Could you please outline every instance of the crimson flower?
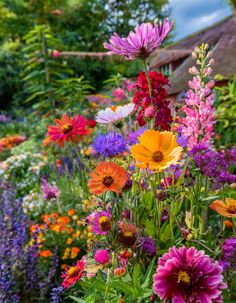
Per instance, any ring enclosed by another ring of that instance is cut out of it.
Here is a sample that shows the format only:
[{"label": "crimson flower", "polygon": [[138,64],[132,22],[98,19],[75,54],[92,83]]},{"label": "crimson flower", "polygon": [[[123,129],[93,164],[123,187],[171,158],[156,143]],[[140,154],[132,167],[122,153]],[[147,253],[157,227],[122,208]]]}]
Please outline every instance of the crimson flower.
[{"label": "crimson flower", "polygon": [[64,280],[62,283],[62,285],[64,288],[68,288],[73,285],[78,281],[80,280],[84,272],[85,264],[83,260],[78,260],[76,264],[77,265],[71,266],[66,268],[64,273],[60,276],[65,279]]},{"label": "crimson flower", "polygon": [[64,147],[64,142],[67,141],[67,142],[71,140],[72,142],[76,143],[80,141],[82,137],[88,134],[89,132],[87,128],[86,130],[86,120],[83,116],[77,115],[72,118],[71,118],[67,114],[63,115],[61,119],[57,119],[55,120],[56,126],[52,125],[48,126],[48,135],[51,141],[53,141],[57,143],[60,147]]}]

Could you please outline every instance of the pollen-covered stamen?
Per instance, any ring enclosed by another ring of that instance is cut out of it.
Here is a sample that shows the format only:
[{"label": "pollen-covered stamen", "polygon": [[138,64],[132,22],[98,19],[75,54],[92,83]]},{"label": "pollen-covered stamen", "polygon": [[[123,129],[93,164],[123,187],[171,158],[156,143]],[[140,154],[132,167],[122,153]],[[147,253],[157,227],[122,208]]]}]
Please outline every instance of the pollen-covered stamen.
[{"label": "pollen-covered stamen", "polygon": [[155,162],[160,162],[164,159],[164,155],[163,154],[161,151],[157,151],[153,153],[152,156],[152,160]]},{"label": "pollen-covered stamen", "polygon": [[231,205],[227,207],[227,211],[231,214],[236,214],[236,205]]},{"label": "pollen-covered stamen", "polygon": [[105,216],[101,216],[99,219],[99,225],[101,230],[103,231],[107,231],[111,229],[111,222],[109,217]]},{"label": "pollen-covered stamen", "polygon": [[74,277],[77,276],[81,269],[80,268],[76,266],[74,266],[70,267],[67,271],[67,272],[70,277]]},{"label": "pollen-covered stamen", "polygon": [[113,184],[114,180],[115,179],[111,176],[105,176],[103,179],[102,183],[107,187],[109,187]]},{"label": "pollen-covered stamen", "polygon": [[178,278],[177,282],[180,283],[181,283],[181,282],[186,284],[190,284],[191,280],[191,279],[188,273],[185,271],[180,270],[177,277]]},{"label": "pollen-covered stamen", "polygon": [[110,107],[113,112],[117,112],[115,111],[119,108],[116,106],[112,106]]},{"label": "pollen-covered stamen", "polygon": [[73,125],[69,123],[64,124],[61,128],[62,132],[65,134],[69,133],[73,128]]}]

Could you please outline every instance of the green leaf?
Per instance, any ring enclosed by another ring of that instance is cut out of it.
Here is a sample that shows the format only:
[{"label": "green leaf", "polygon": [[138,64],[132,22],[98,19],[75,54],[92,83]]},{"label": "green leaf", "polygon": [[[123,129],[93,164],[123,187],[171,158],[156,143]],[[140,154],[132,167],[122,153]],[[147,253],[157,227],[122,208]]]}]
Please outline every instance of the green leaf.
[{"label": "green leaf", "polygon": [[155,270],[154,267],[155,269],[156,258],[153,258],[152,262],[149,265],[147,269],[144,277],[144,281],[141,286],[141,288],[147,288],[150,282],[150,280],[151,280]]},{"label": "green leaf", "polygon": [[73,296],[69,296],[69,298],[73,299],[75,302],[81,303],[85,303],[87,302],[79,298]]},{"label": "green leaf", "polygon": [[137,264],[134,266],[132,280],[133,278],[133,285],[135,289],[136,287],[136,289],[140,287],[140,282],[139,280],[140,276],[141,268],[140,264]]}]

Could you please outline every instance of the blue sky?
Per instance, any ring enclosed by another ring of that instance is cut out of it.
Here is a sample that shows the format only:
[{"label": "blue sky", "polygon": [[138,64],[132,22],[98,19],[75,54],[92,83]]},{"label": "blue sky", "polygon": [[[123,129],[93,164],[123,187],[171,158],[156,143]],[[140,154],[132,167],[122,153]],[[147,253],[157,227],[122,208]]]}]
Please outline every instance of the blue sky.
[{"label": "blue sky", "polygon": [[170,16],[174,19],[175,23],[174,40],[178,40],[190,34],[208,26],[209,26],[231,14],[231,11],[225,0],[169,0],[170,8]]}]

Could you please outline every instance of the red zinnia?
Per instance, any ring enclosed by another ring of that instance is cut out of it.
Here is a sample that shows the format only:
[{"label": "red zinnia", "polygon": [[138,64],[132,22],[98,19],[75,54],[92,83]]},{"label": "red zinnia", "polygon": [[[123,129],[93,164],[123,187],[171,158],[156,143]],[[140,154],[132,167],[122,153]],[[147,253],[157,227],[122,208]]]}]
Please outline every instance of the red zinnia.
[{"label": "red zinnia", "polygon": [[68,288],[73,285],[78,281],[80,280],[83,274],[85,265],[84,261],[80,260],[78,260],[76,264],[77,265],[71,266],[66,268],[64,273],[60,276],[65,279],[64,280],[62,283],[62,285],[64,288]]},{"label": "red zinnia", "polygon": [[75,143],[79,141],[83,136],[88,134],[88,129],[86,129],[86,119],[82,116],[78,115],[71,118],[66,114],[64,115],[63,115],[61,119],[57,119],[55,120],[56,126],[49,125],[48,130],[48,135],[52,141],[56,142],[59,146],[63,147],[64,145],[64,141],[68,141],[70,140]]}]

